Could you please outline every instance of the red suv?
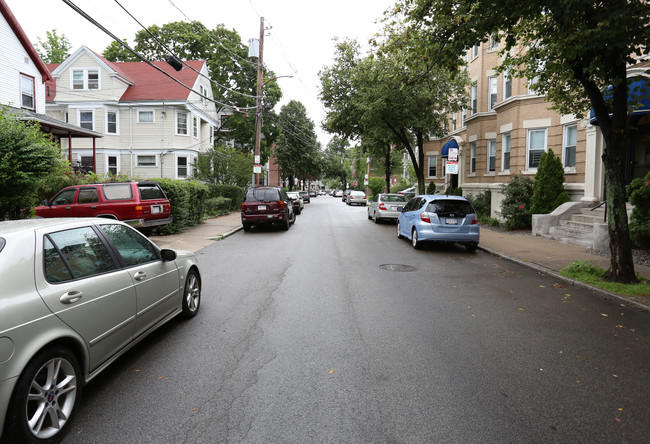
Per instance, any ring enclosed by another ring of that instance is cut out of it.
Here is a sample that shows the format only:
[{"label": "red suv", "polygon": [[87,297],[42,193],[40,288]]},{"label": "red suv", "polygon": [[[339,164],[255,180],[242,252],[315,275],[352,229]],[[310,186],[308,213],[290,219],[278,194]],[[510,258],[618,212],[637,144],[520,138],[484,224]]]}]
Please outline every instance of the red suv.
[{"label": "red suv", "polygon": [[50,201],[45,200],[44,205],[35,208],[36,215],[42,217],[102,217],[115,219],[123,221],[136,228],[145,228],[170,223],[172,219],[170,203],[160,185],[155,182],[145,181],[137,182],[127,182],[79,185],[67,187],[58,192]]},{"label": "red suv", "polygon": [[280,225],[284,230],[288,230],[291,224],[295,223],[295,215],[292,202],[284,189],[277,187],[250,187],[247,192],[242,205],[241,218],[243,227],[245,231],[250,231],[252,225],[269,224],[275,223]]}]

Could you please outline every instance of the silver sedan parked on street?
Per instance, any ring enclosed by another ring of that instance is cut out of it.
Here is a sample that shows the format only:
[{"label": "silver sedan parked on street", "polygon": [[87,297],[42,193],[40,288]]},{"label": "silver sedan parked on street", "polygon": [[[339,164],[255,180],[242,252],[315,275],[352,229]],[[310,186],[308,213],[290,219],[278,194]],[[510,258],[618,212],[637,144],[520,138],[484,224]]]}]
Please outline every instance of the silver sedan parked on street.
[{"label": "silver sedan parked on street", "polygon": [[397,194],[381,193],[376,195],[370,200],[368,205],[368,219],[378,223],[382,220],[396,220],[401,212],[397,208],[397,206],[404,206],[408,199],[405,195]]},{"label": "silver sedan parked on street", "polygon": [[3,443],[34,442],[58,442],[63,436],[80,401],[83,386],[143,338],[177,315],[190,318],[196,315],[200,306],[201,278],[196,258],[192,253],[159,248],[136,230],[119,221],[94,218],[48,218],[0,222],[0,403],[0,439]]}]

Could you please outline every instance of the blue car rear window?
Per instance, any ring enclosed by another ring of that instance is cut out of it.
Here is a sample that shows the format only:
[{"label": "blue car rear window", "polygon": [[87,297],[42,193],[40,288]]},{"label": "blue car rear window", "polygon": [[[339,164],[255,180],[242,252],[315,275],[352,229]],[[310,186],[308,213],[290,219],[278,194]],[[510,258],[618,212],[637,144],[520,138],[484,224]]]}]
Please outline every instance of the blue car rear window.
[{"label": "blue car rear window", "polygon": [[433,212],[437,214],[454,214],[458,216],[464,217],[465,215],[475,213],[470,203],[465,201],[451,200],[436,200],[431,202],[430,202],[427,208],[427,212]]}]

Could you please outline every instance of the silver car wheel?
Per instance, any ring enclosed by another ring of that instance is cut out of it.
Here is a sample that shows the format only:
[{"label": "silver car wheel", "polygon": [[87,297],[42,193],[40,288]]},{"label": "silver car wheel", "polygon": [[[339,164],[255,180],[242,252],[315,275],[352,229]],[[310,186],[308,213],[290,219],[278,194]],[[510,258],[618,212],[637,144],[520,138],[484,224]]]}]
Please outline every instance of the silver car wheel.
[{"label": "silver car wheel", "polygon": [[184,316],[188,318],[195,316],[199,309],[200,305],[201,284],[200,279],[196,271],[192,270],[188,274],[186,281],[184,293],[183,306],[182,308]]},{"label": "silver car wheel", "polygon": [[400,239],[404,238],[401,232],[401,226],[399,221],[398,219],[397,226],[397,237]]},{"label": "silver car wheel", "polygon": [[412,233],[411,240],[413,248],[418,249],[421,247],[421,242],[419,242],[416,228],[413,228]]}]

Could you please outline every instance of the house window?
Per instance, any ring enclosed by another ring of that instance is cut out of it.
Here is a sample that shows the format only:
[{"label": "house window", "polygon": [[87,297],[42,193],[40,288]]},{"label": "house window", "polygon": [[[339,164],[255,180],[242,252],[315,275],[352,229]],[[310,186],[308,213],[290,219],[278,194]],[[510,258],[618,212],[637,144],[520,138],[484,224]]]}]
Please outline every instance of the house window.
[{"label": "house window", "polygon": [[138,111],[138,123],[154,123],[154,112],[152,111]]},{"label": "house window", "polygon": [[470,142],[470,173],[475,173],[476,171],[476,142]]},{"label": "house window", "polygon": [[511,139],[511,133],[507,133],[502,135],[502,171],[509,170],[510,166]]},{"label": "house window", "polygon": [[195,116],[194,115],[192,119],[193,131],[193,136],[194,138],[198,138],[198,118]]},{"label": "house window", "polygon": [[490,35],[489,44],[489,50],[495,50],[498,48],[499,42],[498,34],[494,33],[495,34]]},{"label": "house window", "polygon": [[154,155],[137,155],[137,166],[141,167],[142,166],[148,167],[149,166],[156,166],[156,156]]},{"label": "house window", "polygon": [[477,112],[477,84],[473,83],[471,87],[471,115],[476,114]]},{"label": "house window", "polygon": [[564,167],[571,168],[575,168],[576,164],[576,156],[577,134],[577,125],[576,124],[565,126],[564,135]]},{"label": "house window", "polygon": [[457,113],[453,113],[452,116],[451,121],[452,119],[452,131],[455,131],[457,128]]},{"label": "house window", "polygon": [[79,126],[86,129],[93,130],[94,130],[94,115],[93,117],[94,112],[91,110],[83,110],[79,111]]},{"label": "house window", "polygon": [[108,166],[107,170],[109,174],[110,173],[114,175],[118,175],[118,171],[117,156],[108,156],[108,160],[107,164]]},{"label": "house window", "polygon": [[177,157],[177,177],[180,178],[186,178],[188,175],[188,158],[186,157]]},{"label": "house window", "polygon": [[461,113],[461,126],[462,128],[466,127],[466,109],[464,108],[462,108]]},{"label": "house window", "polygon": [[94,161],[92,156],[81,156],[81,168],[86,171],[90,172],[94,171]]},{"label": "house window", "polygon": [[177,114],[176,125],[176,134],[179,135],[186,135],[188,134],[188,130],[187,113],[185,112],[178,112]]},{"label": "house window", "polygon": [[21,107],[33,110],[35,109],[34,90],[34,78],[26,75],[20,75],[21,91]]},{"label": "house window", "polygon": [[106,133],[109,134],[116,134],[118,133],[117,122],[117,112],[113,111],[107,111],[106,116]]},{"label": "house window", "polygon": [[547,129],[535,129],[533,130],[528,130],[527,141],[527,169],[535,169],[538,167],[541,156],[546,151],[547,135]]},{"label": "house window", "polygon": [[71,79],[72,83],[72,90],[95,90],[99,89],[99,69],[76,69],[72,71],[72,75]]},{"label": "house window", "polygon": [[214,128],[213,126],[209,126],[209,142],[210,146],[212,146],[214,142]]},{"label": "house window", "polygon": [[512,95],[512,79],[509,74],[506,71],[504,74],[504,95],[503,99],[505,100],[511,97]]},{"label": "house window", "polygon": [[494,139],[490,139],[487,141],[488,153],[488,172],[495,172],[496,168],[496,140]]},{"label": "house window", "polygon": [[478,57],[479,49],[479,45],[477,44],[472,47],[472,59],[476,58]]},{"label": "house window", "polygon": [[437,175],[437,156],[428,156],[428,177],[436,177]]},{"label": "house window", "polygon": [[496,104],[497,102],[497,88],[498,78],[496,77],[489,77],[488,81],[489,85],[489,109],[492,110]]}]

